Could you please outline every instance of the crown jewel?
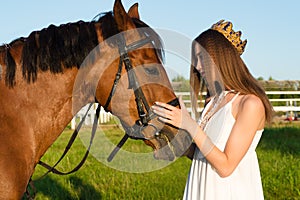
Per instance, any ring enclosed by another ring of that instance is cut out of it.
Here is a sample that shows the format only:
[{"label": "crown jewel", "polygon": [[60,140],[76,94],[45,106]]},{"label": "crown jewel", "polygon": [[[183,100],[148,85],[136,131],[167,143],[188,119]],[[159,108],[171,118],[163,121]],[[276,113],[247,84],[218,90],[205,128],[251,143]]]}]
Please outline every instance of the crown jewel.
[{"label": "crown jewel", "polygon": [[220,21],[212,25],[211,29],[215,30],[219,32],[225,36],[237,50],[240,55],[244,52],[245,47],[247,43],[247,40],[242,41],[240,37],[241,37],[241,31],[234,32],[233,28],[232,30],[232,26],[233,26],[231,22],[227,22],[223,20],[220,20]]}]

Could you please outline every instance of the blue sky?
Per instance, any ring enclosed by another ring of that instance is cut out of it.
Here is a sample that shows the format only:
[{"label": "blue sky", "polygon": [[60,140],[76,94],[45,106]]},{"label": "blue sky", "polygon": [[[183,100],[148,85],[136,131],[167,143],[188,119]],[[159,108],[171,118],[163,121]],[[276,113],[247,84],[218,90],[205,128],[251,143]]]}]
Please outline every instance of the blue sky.
[{"label": "blue sky", "polygon": [[[244,2],[235,0],[231,1],[215,0],[206,1],[198,0],[187,0],[183,1],[165,0],[121,0],[126,10],[134,3],[138,1],[141,19],[154,28],[171,30],[188,38],[193,39],[220,19],[224,19],[233,22],[234,26],[234,30],[242,30],[242,39],[247,39],[248,41],[245,52],[242,56],[250,71],[256,77],[262,77],[266,79],[272,78],[278,80],[300,80],[300,26],[299,22],[300,18],[300,1],[296,0],[277,1],[271,0],[255,0]],[[90,21],[99,13],[112,10],[114,0],[88,0],[82,1],[60,0],[44,1],[32,0],[24,1],[10,0],[2,2],[0,16],[1,31],[0,32],[0,44],[8,43],[19,37],[27,37],[32,31],[44,28],[52,24],[59,25],[63,23],[74,22],[79,20]],[[188,78],[189,70],[189,64],[186,62],[176,61],[167,55],[167,65],[176,65],[177,72]]]}]

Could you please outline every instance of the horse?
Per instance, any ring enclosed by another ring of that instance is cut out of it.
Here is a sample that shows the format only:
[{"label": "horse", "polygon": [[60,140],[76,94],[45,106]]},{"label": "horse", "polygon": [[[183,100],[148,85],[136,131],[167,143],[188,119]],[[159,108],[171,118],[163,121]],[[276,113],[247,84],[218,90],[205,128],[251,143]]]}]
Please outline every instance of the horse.
[{"label": "horse", "polygon": [[[134,4],[127,13],[120,0],[116,0],[113,7],[113,11],[109,12],[90,22],[79,21],[58,26],[51,25],[39,31],[33,31],[27,38],[22,37],[0,47],[0,143],[0,199],[20,199],[26,190],[27,185],[39,160],[62,132],[77,112],[86,104],[96,102],[103,106],[107,110],[119,118],[125,130],[130,132],[133,138],[143,139],[145,143],[154,149],[154,154],[157,159],[173,160],[177,156],[185,155],[187,137],[176,128],[161,122],[151,111],[151,107],[156,101],[167,102],[173,102],[176,97],[163,66],[163,48],[158,34],[139,18],[138,4]],[[170,141],[175,148],[169,148]],[[120,36],[110,40],[115,34]],[[164,137],[155,137],[158,135],[164,135]],[[116,58],[111,55],[118,54]],[[162,147],[165,151],[159,151]]]}]

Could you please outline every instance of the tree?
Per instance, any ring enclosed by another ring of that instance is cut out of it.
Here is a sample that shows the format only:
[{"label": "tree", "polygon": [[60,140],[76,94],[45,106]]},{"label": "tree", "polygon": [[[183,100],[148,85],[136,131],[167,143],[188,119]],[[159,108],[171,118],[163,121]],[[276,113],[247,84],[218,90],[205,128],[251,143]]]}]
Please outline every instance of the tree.
[{"label": "tree", "polygon": [[182,76],[178,75],[178,76],[172,79],[172,85],[174,90],[178,92],[186,92],[190,91],[190,85],[189,80],[187,80]]},{"label": "tree", "polygon": [[261,76],[256,79],[259,81],[263,81],[265,79]]}]

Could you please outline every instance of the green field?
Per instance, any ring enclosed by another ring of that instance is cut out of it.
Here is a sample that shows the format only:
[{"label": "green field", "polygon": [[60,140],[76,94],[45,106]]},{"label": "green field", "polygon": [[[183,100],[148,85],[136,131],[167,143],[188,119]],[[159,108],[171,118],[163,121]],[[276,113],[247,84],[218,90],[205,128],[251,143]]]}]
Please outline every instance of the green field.
[{"label": "green field", "polygon": [[[132,173],[119,171],[106,166],[90,155],[85,164],[79,171],[71,175],[61,176],[50,174],[35,183],[37,194],[35,199],[39,199],[43,200],[48,199],[62,200],[71,199],[165,199],[181,199],[182,197],[185,184],[191,161],[186,158],[179,158],[173,163],[159,170],[142,173]],[[269,200],[280,199],[300,199],[300,129],[299,125],[290,124],[275,128],[266,128],[257,150],[259,160],[264,191],[265,199]],[[69,154],[57,168],[65,171],[72,169],[81,159],[86,149],[81,139],[77,139]],[[71,134],[71,130],[66,130],[46,153],[42,160],[52,164],[59,158],[62,153]],[[150,148],[140,141],[129,140],[125,146],[126,151],[139,152],[151,152]],[[120,139],[123,133],[119,128],[110,128],[102,131],[114,144]],[[38,166],[33,178],[39,177],[45,170]]]}]

